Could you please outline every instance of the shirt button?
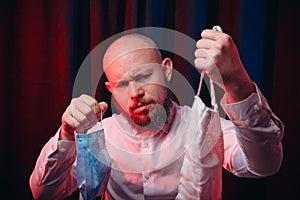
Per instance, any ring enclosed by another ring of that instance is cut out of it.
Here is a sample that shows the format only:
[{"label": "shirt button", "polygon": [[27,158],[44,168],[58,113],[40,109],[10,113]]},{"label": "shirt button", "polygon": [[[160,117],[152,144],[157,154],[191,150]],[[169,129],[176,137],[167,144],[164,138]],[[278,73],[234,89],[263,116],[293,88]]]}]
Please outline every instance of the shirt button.
[{"label": "shirt button", "polygon": [[145,181],[147,181],[151,178],[150,177],[148,174],[144,176]]},{"label": "shirt button", "polygon": [[149,144],[148,143],[144,143],[143,146],[143,148],[149,148]]},{"label": "shirt button", "polygon": [[260,107],[256,104],[255,103],[254,108],[257,112],[258,111],[260,110]]}]

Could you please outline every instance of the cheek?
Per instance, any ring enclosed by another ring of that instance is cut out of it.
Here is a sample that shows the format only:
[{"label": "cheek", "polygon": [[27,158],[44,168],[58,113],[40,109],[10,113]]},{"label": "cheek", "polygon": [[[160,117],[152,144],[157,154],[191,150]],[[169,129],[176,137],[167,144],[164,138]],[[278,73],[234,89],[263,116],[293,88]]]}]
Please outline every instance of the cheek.
[{"label": "cheek", "polygon": [[163,104],[167,95],[167,90],[166,86],[162,85],[154,84],[156,85],[153,85],[149,86],[148,91],[151,96],[158,102],[156,103]]},{"label": "cheek", "polygon": [[128,110],[128,101],[129,97],[126,92],[122,93],[116,93],[112,94],[114,95],[115,100],[122,109],[122,110],[127,112]]}]

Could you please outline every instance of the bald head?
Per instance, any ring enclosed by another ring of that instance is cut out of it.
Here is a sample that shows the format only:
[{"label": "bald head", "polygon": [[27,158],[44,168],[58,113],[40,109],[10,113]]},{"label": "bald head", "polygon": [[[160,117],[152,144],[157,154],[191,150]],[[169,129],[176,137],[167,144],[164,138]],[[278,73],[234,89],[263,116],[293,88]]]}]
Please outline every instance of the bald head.
[{"label": "bald head", "polygon": [[156,44],[148,37],[144,35],[138,34],[129,34],[121,37],[114,41],[107,49],[104,55],[103,60],[103,67],[104,71],[115,61],[122,56],[139,50],[151,50],[156,55],[159,60],[162,60],[161,55]]}]

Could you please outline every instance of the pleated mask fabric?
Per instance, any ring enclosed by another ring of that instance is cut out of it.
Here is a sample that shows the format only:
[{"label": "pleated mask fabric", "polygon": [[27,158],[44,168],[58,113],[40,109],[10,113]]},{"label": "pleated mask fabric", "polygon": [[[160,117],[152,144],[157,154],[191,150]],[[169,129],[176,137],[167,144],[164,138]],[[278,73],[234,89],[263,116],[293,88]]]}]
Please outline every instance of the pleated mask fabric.
[{"label": "pleated mask fabric", "polygon": [[178,194],[176,197],[177,200],[182,200],[186,199],[191,200],[217,200],[221,199],[222,191],[222,168],[224,157],[224,150],[223,133],[221,127],[220,118],[216,101],[213,82],[214,81],[210,80],[211,96],[211,103],[213,108],[210,108],[205,105],[199,97],[201,85],[203,80],[204,74],[201,75],[198,93],[194,98],[189,121],[190,123],[185,139],[186,149],[182,168],[180,174],[180,181],[178,189]]},{"label": "pleated mask fabric", "polygon": [[77,182],[81,197],[85,200],[94,200],[98,194],[102,194],[105,192],[107,184],[110,174],[110,159],[106,147],[104,133],[104,129],[101,129],[95,132],[85,134],[81,134],[75,133],[75,139],[77,147],[76,172]]}]

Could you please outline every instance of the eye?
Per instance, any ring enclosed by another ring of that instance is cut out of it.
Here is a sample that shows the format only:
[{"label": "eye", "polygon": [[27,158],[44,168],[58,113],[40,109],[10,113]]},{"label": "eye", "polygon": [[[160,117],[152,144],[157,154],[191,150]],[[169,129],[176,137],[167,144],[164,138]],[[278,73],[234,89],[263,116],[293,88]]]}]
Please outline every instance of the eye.
[{"label": "eye", "polygon": [[151,75],[151,73],[147,73],[147,74],[137,76],[135,79],[137,81],[142,81],[150,77]]},{"label": "eye", "polygon": [[129,82],[127,81],[118,81],[116,85],[116,87],[124,87],[128,86]]},{"label": "eye", "polygon": [[151,73],[147,74],[146,74],[141,77],[144,79],[145,79],[151,76]]}]

